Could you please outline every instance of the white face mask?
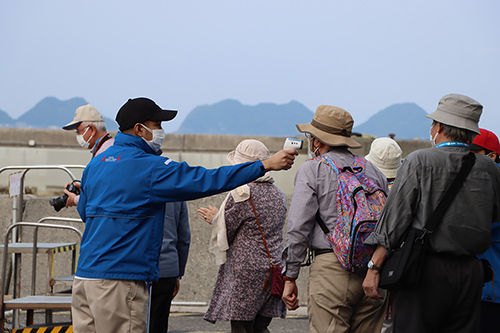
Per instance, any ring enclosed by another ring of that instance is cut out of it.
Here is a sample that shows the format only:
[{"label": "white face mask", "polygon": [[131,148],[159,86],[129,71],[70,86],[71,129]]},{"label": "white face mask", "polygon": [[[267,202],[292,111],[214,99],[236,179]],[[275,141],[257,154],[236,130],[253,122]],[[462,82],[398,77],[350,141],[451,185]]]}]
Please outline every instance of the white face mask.
[{"label": "white face mask", "polygon": [[314,152],[309,148],[314,147],[312,144],[312,140],[310,140],[309,143],[310,143],[310,147],[308,148],[308,152],[311,159],[313,159],[318,156],[316,156],[316,152],[318,151],[319,147],[314,150]]},{"label": "white face mask", "polygon": [[89,149],[90,145],[90,143],[89,143],[93,136],[93,135],[87,140],[89,141],[85,141],[84,136],[87,132],[90,127],[87,127],[87,128],[83,134],[79,135],[76,136],[77,141],[82,148],[85,149]]},{"label": "white face mask", "polygon": [[160,129],[152,130],[145,126],[141,124],[145,129],[151,133],[153,137],[151,141],[147,141],[147,140],[143,138],[150,147],[156,152],[160,150],[165,138],[165,133],[163,129]]},{"label": "white face mask", "polygon": [[436,145],[436,144],[435,140],[438,134],[437,132],[434,136],[433,138],[431,132],[430,134],[430,142],[432,147],[434,148]]}]

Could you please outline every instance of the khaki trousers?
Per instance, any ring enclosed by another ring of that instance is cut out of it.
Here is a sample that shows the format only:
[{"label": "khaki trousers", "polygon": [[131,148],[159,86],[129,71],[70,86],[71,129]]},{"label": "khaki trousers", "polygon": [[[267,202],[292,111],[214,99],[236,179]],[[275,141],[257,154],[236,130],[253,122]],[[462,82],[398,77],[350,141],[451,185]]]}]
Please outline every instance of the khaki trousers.
[{"label": "khaki trousers", "polygon": [[310,269],[309,292],[308,308],[310,327],[310,332],[316,333],[363,332],[372,333],[381,331],[386,309],[386,291],[380,289],[379,291],[385,298],[381,300],[376,300],[366,297],[362,288],[362,284],[364,277],[347,271],[339,263],[335,254],[331,252],[322,254],[315,257]]},{"label": "khaki trousers", "polygon": [[112,332],[121,333],[145,333],[147,329],[148,293],[145,281],[119,280],[86,280],[74,279],[72,302],[72,313],[73,329],[75,333],[108,333]]}]

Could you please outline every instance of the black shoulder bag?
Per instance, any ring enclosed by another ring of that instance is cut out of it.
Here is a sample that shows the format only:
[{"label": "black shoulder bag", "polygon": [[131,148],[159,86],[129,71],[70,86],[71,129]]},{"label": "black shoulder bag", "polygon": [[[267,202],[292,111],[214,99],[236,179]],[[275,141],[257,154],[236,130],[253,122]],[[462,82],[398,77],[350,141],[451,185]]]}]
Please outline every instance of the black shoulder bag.
[{"label": "black shoulder bag", "polygon": [[456,196],[460,188],[470,172],[475,162],[475,154],[471,152],[464,157],[464,161],[462,167],[454,181],[448,189],[443,198],[422,230],[410,227],[405,236],[403,241],[398,248],[394,249],[384,264],[381,270],[379,287],[383,289],[394,290],[398,290],[415,288],[419,282],[422,264],[424,260],[427,244],[426,239],[427,235],[432,233],[453,200]]}]

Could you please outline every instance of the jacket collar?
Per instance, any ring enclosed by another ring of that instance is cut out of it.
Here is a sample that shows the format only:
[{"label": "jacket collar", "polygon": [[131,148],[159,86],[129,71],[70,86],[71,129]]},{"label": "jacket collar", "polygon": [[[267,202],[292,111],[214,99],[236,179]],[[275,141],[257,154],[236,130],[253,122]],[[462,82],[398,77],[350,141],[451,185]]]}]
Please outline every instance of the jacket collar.
[{"label": "jacket collar", "polygon": [[134,135],[122,133],[123,132],[118,132],[115,138],[115,141],[113,145],[134,147],[142,150],[149,154],[157,155],[161,155],[162,153],[162,149],[157,152],[156,152],[147,144],[145,140],[140,137]]}]

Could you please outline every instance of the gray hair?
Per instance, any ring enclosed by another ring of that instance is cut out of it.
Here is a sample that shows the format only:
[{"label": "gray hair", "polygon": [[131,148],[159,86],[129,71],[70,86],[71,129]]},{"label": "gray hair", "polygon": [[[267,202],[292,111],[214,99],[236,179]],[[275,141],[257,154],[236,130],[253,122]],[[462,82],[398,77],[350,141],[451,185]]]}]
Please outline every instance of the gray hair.
[{"label": "gray hair", "polygon": [[85,128],[85,126],[93,125],[97,131],[97,132],[101,133],[103,132],[107,132],[107,131],[106,127],[105,122],[99,122],[95,121],[97,122],[82,122],[82,124]]},{"label": "gray hair", "polygon": [[[451,138],[465,141],[466,142],[472,143],[477,134],[475,132],[465,129],[452,126],[441,123],[440,124],[443,129],[444,135]],[[436,121],[432,122],[436,124]]]}]

